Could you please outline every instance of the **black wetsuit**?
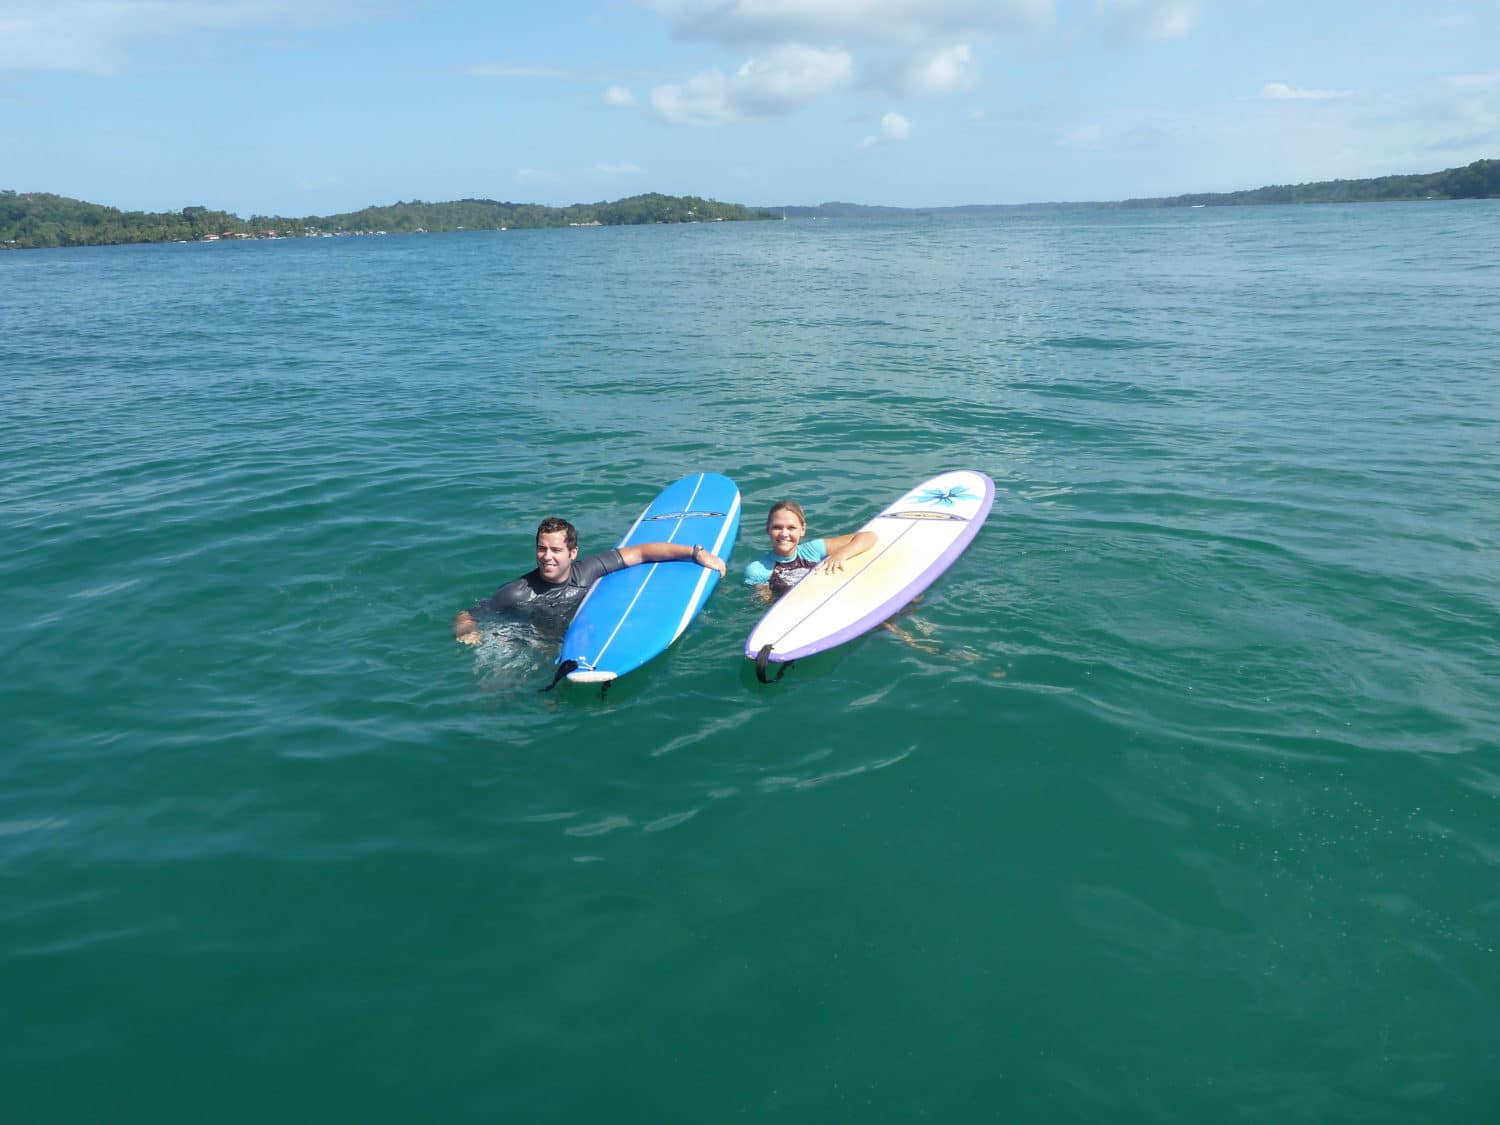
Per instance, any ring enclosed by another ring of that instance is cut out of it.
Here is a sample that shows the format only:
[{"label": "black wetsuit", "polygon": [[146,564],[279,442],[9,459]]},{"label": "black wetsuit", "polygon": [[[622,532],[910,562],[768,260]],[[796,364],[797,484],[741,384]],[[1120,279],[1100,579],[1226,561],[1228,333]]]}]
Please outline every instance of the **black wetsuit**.
[{"label": "black wetsuit", "polygon": [[557,584],[545,582],[536,569],[503,585],[488,598],[477,603],[470,610],[471,615],[488,614],[529,621],[544,626],[566,626],[592,585],[606,574],[622,569],[627,565],[617,548],[604,553],[578,558],[573,561],[567,581]]}]

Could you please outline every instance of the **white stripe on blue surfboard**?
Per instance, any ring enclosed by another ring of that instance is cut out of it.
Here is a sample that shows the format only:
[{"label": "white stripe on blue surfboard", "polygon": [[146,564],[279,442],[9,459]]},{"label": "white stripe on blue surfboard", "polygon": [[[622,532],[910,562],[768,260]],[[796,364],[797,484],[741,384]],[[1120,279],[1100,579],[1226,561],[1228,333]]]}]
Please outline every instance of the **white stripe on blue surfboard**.
[{"label": "white stripe on blue surfboard", "polygon": [[[705,588],[713,572],[707,568],[701,568],[703,572],[696,583],[693,597],[686,608],[673,634],[672,640],[675,641],[680,636],[697,612],[705,597]],[[717,537],[709,549],[714,555],[720,555],[727,535],[731,527],[735,526],[740,503],[740,497],[737,490],[733,502],[726,515]]]}]

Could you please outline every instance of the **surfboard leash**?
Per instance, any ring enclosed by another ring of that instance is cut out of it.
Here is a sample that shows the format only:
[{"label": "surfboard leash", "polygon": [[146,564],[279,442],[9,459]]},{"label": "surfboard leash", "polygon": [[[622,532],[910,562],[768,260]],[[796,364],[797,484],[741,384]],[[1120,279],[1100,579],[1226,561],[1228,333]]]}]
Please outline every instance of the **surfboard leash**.
[{"label": "surfboard leash", "polygon": [[549,692],[566,676],[578,668],[578,661],[570,659],[559,663],[557,670],[552,680],[546,687],[538,689],[538,693]]},{"label": "surfboard leash", "polygon": [[778,671],[774,678],[768,678],[766,672],[770,654],[773,644],[765,644],[759,651],[755,659],[757,677],[762,684],[779,681],[793,662],[778,664]]}]

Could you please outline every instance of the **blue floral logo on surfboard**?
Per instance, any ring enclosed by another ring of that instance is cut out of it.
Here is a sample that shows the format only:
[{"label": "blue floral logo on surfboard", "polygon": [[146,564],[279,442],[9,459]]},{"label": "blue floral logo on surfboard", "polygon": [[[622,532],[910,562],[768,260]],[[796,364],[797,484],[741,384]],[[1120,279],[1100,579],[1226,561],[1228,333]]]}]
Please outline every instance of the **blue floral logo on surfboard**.
[{"label": "blue floral logo on surfboard", "polygon": [[[915,520],[930,520],[966,522],[973,511],[983,499],[983,494],[965,485],[956,485],[948,488],[932,487],[911,494],[883,515],[892,518]],[[914,508],[902,508],[903,504],[919,505]],[[953,510],[961,507],[963,511]]]},{"label": "blue floral logo on surfboard", "polygon": [[963,484],[946,489],[934,488],[925,489],[913,498],[918,504],[951,507],[958,503],[965,503],[978,500],[980,495]]}]

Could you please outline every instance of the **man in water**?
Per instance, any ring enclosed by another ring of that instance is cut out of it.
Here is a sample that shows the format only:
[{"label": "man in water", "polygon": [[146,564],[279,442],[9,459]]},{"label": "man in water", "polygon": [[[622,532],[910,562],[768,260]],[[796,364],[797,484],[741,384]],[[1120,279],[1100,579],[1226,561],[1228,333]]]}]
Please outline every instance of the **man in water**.
[{"label": "man in water", "polygon": [[592,585],[606,574],[643,563],[690,559],[723,575],[727,567],[719,557],[698,545],[657,542],[623,547],[578,559],[577,530],[566,520],[549,516],[537,528],[535,547],[536,569],[500,587],[493,595],[454,616],[454,636],[459,642],[474,645],[484,638],[474,614],[489,612],[513,617],[544,618],[566,625]]}]

